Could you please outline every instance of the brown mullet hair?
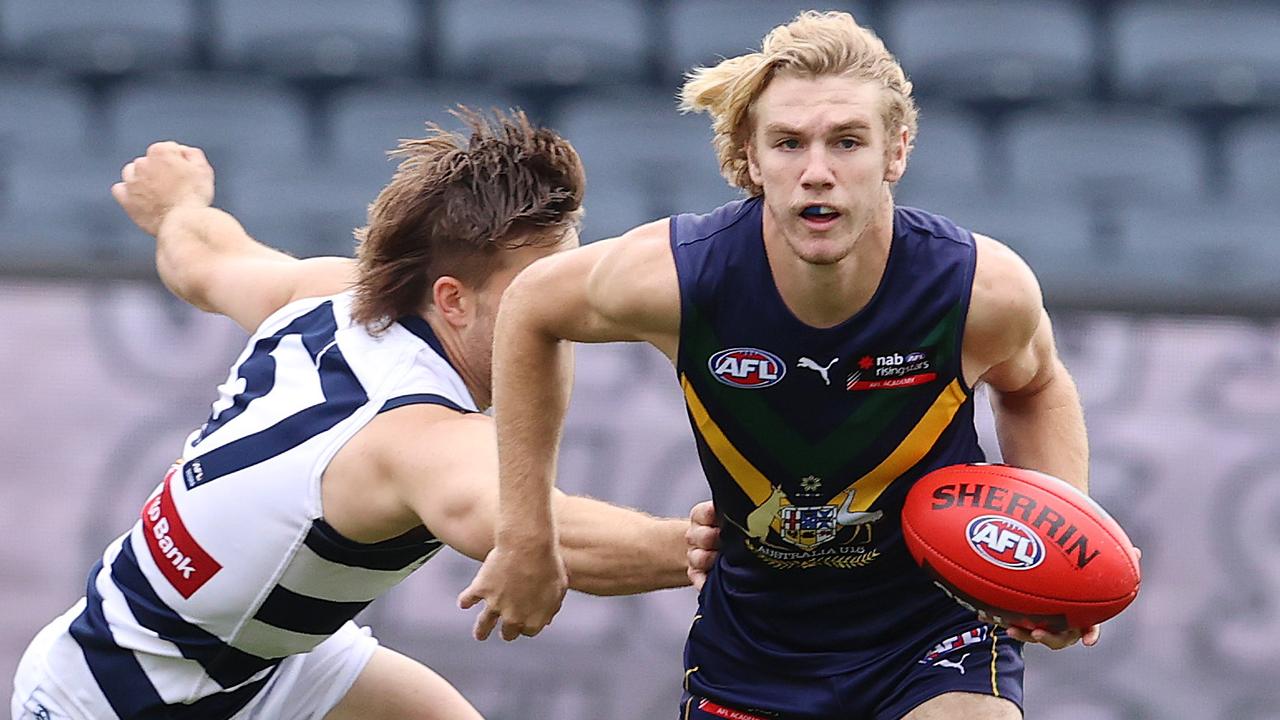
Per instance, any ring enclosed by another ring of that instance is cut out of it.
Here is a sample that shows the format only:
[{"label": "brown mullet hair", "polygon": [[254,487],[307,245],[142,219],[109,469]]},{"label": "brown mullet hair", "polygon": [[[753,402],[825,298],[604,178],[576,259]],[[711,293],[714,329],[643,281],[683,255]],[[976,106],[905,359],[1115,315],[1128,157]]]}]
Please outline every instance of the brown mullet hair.
[{"label": "brown mullet hair", "polygon": [[431,290],[437,278],[448,275],[479,289],[501,265],[502,251],[527,246],[555,246],[581,219],[585,177],[581,160],[571,145],[552,130],[533,126],[522,111],[494,111],[491,117],[461,105],[451,112],[471,129],[468,137],[428,122],[426,138],[402,140],[391,154],[402,159],[392,179],[369,207],[367,226],[356,229],[358,270],[352,318],[376,333],[384,332],[398,317],[419,312],[431,299]]}]

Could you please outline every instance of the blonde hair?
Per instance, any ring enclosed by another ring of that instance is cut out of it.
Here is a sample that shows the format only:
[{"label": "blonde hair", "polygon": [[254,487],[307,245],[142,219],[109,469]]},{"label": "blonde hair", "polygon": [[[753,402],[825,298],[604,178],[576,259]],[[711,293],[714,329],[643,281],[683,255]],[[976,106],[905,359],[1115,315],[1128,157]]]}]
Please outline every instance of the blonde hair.
[{"label": "blonde hair", "polygon": [[887,133],[893,135],[904,125],[908,131],[908,154],[917,130],[918,111],[912,96],[912,85],[897,61],[874,32],[857,24],[852,15],[844,12],[804,11],[788,24],[775,27],[764,39],[760,51],[726,59],[713,67],[699,67],[690,72],[680,94],[680,109],[684,112],[706,112],[712,119],[715,145],[722,173],[729,183],[756,196],[764,190],[750,178],[746,147],[753,130],[752,106],[776,74],[784,73],[809,78],[837,75],[878,83],[884,92],[883,119]]}]

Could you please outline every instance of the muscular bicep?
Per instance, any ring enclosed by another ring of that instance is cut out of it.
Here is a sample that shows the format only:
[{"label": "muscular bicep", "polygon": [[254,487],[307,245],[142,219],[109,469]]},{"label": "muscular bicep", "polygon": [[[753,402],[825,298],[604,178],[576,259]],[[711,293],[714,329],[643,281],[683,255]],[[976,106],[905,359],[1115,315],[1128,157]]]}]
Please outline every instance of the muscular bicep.
[{"label": "muscular bicep", "polygon": [[443,542],[468,557],[481,560],[492,548],[497,508],[497,454],[492,419],[480,414],[462,414],[437,406],[410,406],[390,412],[402,414],[398,439],[390,449],[392,482],[402,500],[431,532]]},{"label": "muscular bicep", "polygon": [[1039,321],[1029,341],[1015,348],[1011,356],[991,367],[981,378],[994,390],[1002,394],[1032,393],[1047,383],[1058,365],[1050,318],[1042,308],[1039,313]]},{"label": "muscular bicep", "polygon": [[1027,264],[1006,246],[988,237],[976,235],[978,256],[964,341],[965,371],[973,370],[978,378],[998,392],[1015,392],[1033,384],[1054,356],[1051,324],[1045,312],[1038,282]]},{"label": "muscular bicep", "polygon": [[503,310],[508,322],[526,325],[555,338],[580,342],[646,341],[673,355],[679,329],[679,293],[674,262],[667,241],[667,225],[665,221],[644,226],[620,237],[602,241],[539,261],[521,274],[504,297]]}]

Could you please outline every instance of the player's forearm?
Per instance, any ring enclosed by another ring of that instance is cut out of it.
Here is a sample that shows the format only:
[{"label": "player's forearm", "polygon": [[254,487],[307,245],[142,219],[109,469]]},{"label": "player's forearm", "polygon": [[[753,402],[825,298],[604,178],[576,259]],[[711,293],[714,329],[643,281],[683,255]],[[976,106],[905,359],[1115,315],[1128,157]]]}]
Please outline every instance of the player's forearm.
[{"label": "player's forearm", "polygon": [[538,306],[537,287],[526,287],[519,276],[504,296],[495,332],[493,369],[495,414],[500,468],[499,499],[500,510],[496,530],[497,544],[512,548],[543,549],[555,546],[556,531],[552,502],[557,453],[567,410],[572,379],[572,350],[568,343],[545,331]]},{"label": "player's forearm", "polygon": [[688,585],[685,532],[689,525],[687,520],[655,518],[643,513],[584,497],[557,495],[555,507],[558,522],[560,547],[569,571],[570,588],[596,595],[625,595]]},{"label": "player's forearm", "polygon": [[173,293],[189,303],[204,310],[214,310],[208,301],[209,279],[215,275],[215,264],[231,257],[285,257],[280,253],[254,241],[233,216],[216,207],[176,207],[166,215],[156,234],[156,265],[161,280]]},{"label": "player's forearm", "polygon": [[1088,446],[1082,407],[1074,381],[1059,361],[1054,360],[1056,367],[1049,381],[1030,392],[1006,394],[993,393],[992,400],[1001,452],[1006,463],[1038,470],[1059,477],[1087,493],[1088,487]]}]

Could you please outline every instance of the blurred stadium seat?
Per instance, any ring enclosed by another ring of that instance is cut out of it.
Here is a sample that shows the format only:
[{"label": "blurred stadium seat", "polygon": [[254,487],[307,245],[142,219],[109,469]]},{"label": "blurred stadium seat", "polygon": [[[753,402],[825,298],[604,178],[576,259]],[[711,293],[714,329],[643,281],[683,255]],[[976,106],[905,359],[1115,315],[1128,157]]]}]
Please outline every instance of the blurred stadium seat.
[{"label": "blurred stadium seat", "polygon": [[[702,212],[741,195],[720,176],[706,116],[680,116],[675,108],[679,72],[757,47],[764,33],[808,7],[794,0],[537,0],[375,0],[355,6],[335,0],[296,3],[283,0],[0,0],[0,220],[6,228],[0,264],[93,275],[119,260],[150,272],[150,245],[124,219],[105,192],[120,165],[157,139],[172,138],[205,146],[219,174],[219,203],[241,214],[250,230],[297,253],[351,251],[350,231],[396,166],[385,155],[401,137],[421,136],[425,119],[460,128],[445,110],[459,102],[484,109],[523,104],[574,142],[589,169],[584,241],[609,236],[676,211]],[[1266,115],[1280,100],[1280,5],[1259,0],[1199,4],[1188,0],[839,0],[820,9],[848,9],[884,37],[914,82],[922,111],[917,147],[896,194],[901,202],[948,212],[1013,244],[1033,262],[1054,297],[1090,306],[1111,302],[1099,278],[1119,282],[1130,267],[1118,227],[1135,224],[1132,207],[1159,203],[1202,207],[1209,197],[1238,205],[1271,203],[1280,184],[1280,115]],[[105,265],[84,266],[85,256],[102,257]]]},{"label": "blurred stadium seat", "polygon": [[1136,205],[1120,214],[1119,228],[1123,252],[1124,277],[1114,291],[1122,293],[1115,301],[1131,307],[1151,309],[1168,308],[1200,312],[1220,312],[1219,308],[1232,308],[1247,312],[1263,312],[1274,305],[1280,265],[1280,208],[1255,204],[1215,205],[1202,203],[1184,204]]},{"label": "blurred stadium seat", "polygon": [[81,151],[90,139],[92,125],[89,94],[82,88],[58,76],[41,73],[0,73],[0,161],[15,154],[38,154],[48,158],[62,158]]},{"label": "blurred stadium seat", "polygon": [[1091,106],[1079,106],[1036,111],[1013,118],[1006,133],[1010,167],[1008,183],[1017,192],[1063,192],[1077,198],[1106,202],[1115,200],[1157,198],[1200,199],[1207,189],[1204,146],[1194,127],[1179,116],[1153,111]]},{"label": "blurred stadium seat", "polygon": [[170,139],[203,147],[215,168],[243,159],[253,163],[269,163],[278,158],[297,158],[313,151],[308,113],[302,100],[285,86],[262,80],[249,81],[232,77],[207,77],[198,75],[130,82],[114,91],[108,103],[108,123],[114,147],[124,154],[140,155],[151,141]]},{"label": "blurred stadium seat", "polygon": [[922,208],[945,215],[967,229],[1000,240],[1021,255],[1037,274],[1048,303],[1072,303],[1105,301],[1113,284],[1125,274],[1125,268],[1116,265],[1116,254],[1113,244],[1100,235],[1095,215],[1087,204],[1054,194],[1032,192],[985,193],[959,190],[949,194],[938,192],[922,203]]},{"label": "blurred stadium seat", "polygon": [[448,111],[459,104],[486,111],[496,108],[507,109],[520,104],[517,98],[499,89],[480,85],[423,83],[362,85],[335,93],[331,98],[327,111],[331,158],[341,166],[341,172],[355,176],[374,192],[389,180],[396,164],[387,158],[387,152],[396,148],[399,139],[424,136],[426,121],[437,122],[448,128],[461,128],[461,122],[451,117]]},{"label": "blurred stadium seat", "polygon": [[970,113],[936,101],[922,110],[914,149],[909,157],[907,171],[898,187],[898,193],[904,197],[926,197],[933,191],[980,190],[992,184],[991,158],[992,152],[986,139],[986,131],[980,121]]},{"label": "blurred stadium seat", "polygon": [[220,205],[237,216],[250,234],[265,243],[300,257],[320,255],[352,255],[353,249],[352,228],[364,224],[366,205],[373,200],[380,185],[372,187],[345,173],[340,166],[307,161],[297,163],[249,164],[237,169],[224,183],[220,182]]},{"label": "blurred stadium seat", "polygon": [[964,100],[987,101],[1013,101],[1043,99],[1061,100],[1086,94],[1090,89],[1095,38],[1088,10],[1083,3],[1060,0],[902,0],[891,5],[883,32],[889,45],[920,92]]},{"label": "blurred stadium seat", "polygon": [[1221,105],[1225,106],[1280,105],[1280,5],[1274,2],[1241,2],[1211,3],[1159,0],[1128,3],[1117,7],[1114,33],[1117,83],[1122,92],[1133,97],[1154,99],[1165,104],[1189,106]]},{"label": "blurred stadium seat", "polygon": [[114,74],[140,70],[166,69],[190,63],[194,57],[195,39],[195,10],[191,0],[118,0],[111,2],[96,0],[0,0],[0,33],[4,37],[5,55],[39,63],[47,63],[77,72]]},{"label": "blurred stadium seat", "polygon": [[588,3],[565,0],[544,0],[534,3],[512,3],[499,0],[442,0],[437,4],[440,21],[440,47],[444,74],[449,78],[469,77],[505,85],[571,86],[624,84],[641,79],[647,71],[648,36],[642,3],[625,0],[598,0]]},{"label": "blurred stadium seat", "polygon": [[583,244],[619,235],[633,228],[659,217],[662,212],[644,193],[636,191],[634,180],[627,171],[616,172],[607,167],[598,171],[588,171],[584,202],[585,212],[579,238]]},{"label": "blurred stadium seat", "polygon": [[1262,201],[1274,207],[1280,196],[1280,113],[1267,116],[1260,116],[1230,128],[1225,143],[1225,160],[1228,170],[1228,181],[1232,197],[1244,200]]},{"label": "blurred stadium seat", "polygon": [[736,56],[745,52],[759,50],[762,38],[773,28],[787,22],[804,10],[814,9],[847,11],[863,22],[867,15],[867,3],[850,1],[828,3],[817,7],[801,0],[687,0],[671,4],[665,16],[667,52],[663,53],[663,71],[667,77],[677,78],[693,67],[714,65],[720,58]]},{"label": "blurred stadium seat", "polygon": [[261,70],[280,76],[332,78],[406,74],[415,68],[421,43],[423,24],[417,4],[409,0],[362,0],[356,8],[343,0],[309,0],[302,2],[287,0],[214,0],[213,5],[216,31],[214,46],[215,60],[222,65],[244,70]]},{"label": "blurred stadium seat", "polygon": [[[581,154],[588,175],[587,205],[595,207],[596,221],[616,206],[628,216],[651,219],[679,211],[706,211],[735,196],[720,176],[709,121],[704,115],[679,115],[673,95],[663,92],[627,91],[582,96],[562,105],[553,124]],[[642,207],[620,199],[602,202],[616,193],[635,193],[647,202]],[[613,228],[612,220],[601,225]]]},{"label": "blurred stadium seat", "polygon": [[0,166],[0,222],[0,265],[8,272],[23,274],[81,275],[94,273],[132,275],[153,266],[154,242],[131,225],[110,195],[110,186],[118,180],[124,160],[94,154],[76,153],[54,158],[38,155],[25,155]]}]

